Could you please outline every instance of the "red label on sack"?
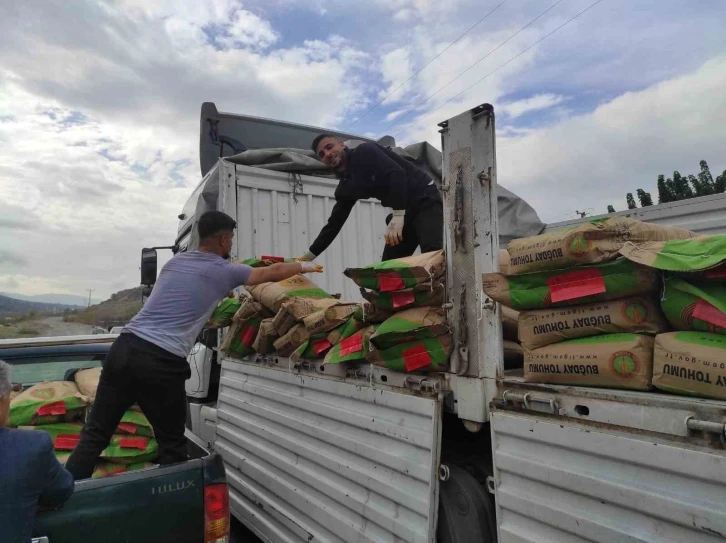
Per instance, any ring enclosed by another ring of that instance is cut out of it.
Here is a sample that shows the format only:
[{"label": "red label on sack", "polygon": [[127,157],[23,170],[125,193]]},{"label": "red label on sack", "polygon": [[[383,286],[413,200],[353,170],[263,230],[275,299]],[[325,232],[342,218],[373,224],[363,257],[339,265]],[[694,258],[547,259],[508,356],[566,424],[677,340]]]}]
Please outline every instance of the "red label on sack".
[{"label": "red label on sack", "polygon": [[251,345],[254,340],[256,335],[256,331],[253,327],[248,324],[244,324],[240,332],[239,337],[240,341],[247,347],[251,346]]},{"label": "red label on sack", "polygon": [[329,349],[333,345],[325,338],[323,338],[318,340],[313,343],[313,351],[316,356]]},{"label": "red label on sack", "polygon": [[357,352],[361,352],[363,349],[363,338],[361,333],[357,333],[344,340],[340,344],[340,357],[344,357]]},{"label": "red label on sack", "polygon": [[415,303],[415,295],[413,291],[405,291],[407,292],[394,293],[392,296],[392,307],[395,309],[407,306]]},{"label": "red label on sack", "polygon": [[712,279],[721,279],[726,278],[726,264],[722,264],[706,272],[706,277]]},{"label": "red label on sack", "polygon": [[58,434],[55,438],[53,443],[54,449],[59,450],[73,450],[80,440],[80,435],[70,434]]},{"label": "red label on sack", "polygon": [[47,404],[42,406],[37,409],[36,414],[39,416],[63,415],[67,414],[65,403],[62,401]]},{"label": "red label on sack", "polygon": [[262,255],[260,260],[265,260],[277,262],[284,262],[284,257],[266,255]]},{"label": "red label on sack", "polygon": [[596,269],[584,269],[550,277],[546,280],[550,290],[552,304],[553,303],[599,294],[606,292],[606,286],[600,270]]},{"label": "red label on sack", "polygon": [[118,429],[126,433],[131,434],[133,435],[137,433],[138,429],[138,425],[131,423],[127,423],[123,422],[118,424]]},{"label": "red label on sack", "polygon": [[405,285],[403,280],[399,273],[395,272],[390,272],[384,273],[377,274],[379,285],[379,291],[384,292],[388,292],[405,289]]},{"label": "red label on sack", "polygon": [[402,354],[406,371],[410,372],[431,365],[432,360],[430,355],[423,345],[418,345],[402,352]]},{"label": "red label on sack", "polygon": [[134,448],[144,451],[147,447],[149,442],[149,438],[137,437],[124,437],[119,440],[119,446],[122,448]]},{"label": "red label on sack", "polygon": [[693,311],[693,317],[709,323],[721,328],[726,328],[726,314],[705,300],[700,298]]}]

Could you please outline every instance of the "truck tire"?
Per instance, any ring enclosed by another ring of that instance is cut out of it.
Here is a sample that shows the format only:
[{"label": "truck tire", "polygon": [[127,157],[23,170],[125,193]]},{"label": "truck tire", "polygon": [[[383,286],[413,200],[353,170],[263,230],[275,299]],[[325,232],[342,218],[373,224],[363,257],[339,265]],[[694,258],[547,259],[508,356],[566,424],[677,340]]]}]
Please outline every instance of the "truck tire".
[{"label": "truck tire", "polygon": [[438,543],[496,543],[496,519],[495,512],[492,502],[485,489],[476,479],[465,470],[450,464],[449,469],[450,475],[448,480],[440,483],[440,501],[438,518],[437,537]]}]

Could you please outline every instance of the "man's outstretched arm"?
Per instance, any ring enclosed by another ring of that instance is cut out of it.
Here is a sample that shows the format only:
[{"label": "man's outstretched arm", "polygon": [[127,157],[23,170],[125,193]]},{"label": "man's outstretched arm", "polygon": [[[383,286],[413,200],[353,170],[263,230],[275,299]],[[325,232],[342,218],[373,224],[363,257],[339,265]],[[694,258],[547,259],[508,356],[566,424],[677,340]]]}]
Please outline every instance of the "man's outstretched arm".
[{"label": "man's outstretched arm", "polygon": [[300,273],[317,273],[322,272],[323,266],[309,262],[295,262],[293,263],[280,263],[272,265],[268,267],[257,268],[253,268],[250,273],[245,285],[256,285],[262,283],[282,281]]}]

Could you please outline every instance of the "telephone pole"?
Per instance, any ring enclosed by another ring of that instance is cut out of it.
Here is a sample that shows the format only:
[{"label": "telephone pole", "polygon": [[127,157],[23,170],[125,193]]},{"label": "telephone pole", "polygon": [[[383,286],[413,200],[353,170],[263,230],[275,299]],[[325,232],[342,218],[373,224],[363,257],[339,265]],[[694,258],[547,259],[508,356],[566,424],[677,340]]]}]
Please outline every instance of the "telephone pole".
[{"label": "telephone pole", "polygon": [[89,294],[87,308],[90,307],[91,303],[91,293],[96,289],[86,289],[86,290]]}]

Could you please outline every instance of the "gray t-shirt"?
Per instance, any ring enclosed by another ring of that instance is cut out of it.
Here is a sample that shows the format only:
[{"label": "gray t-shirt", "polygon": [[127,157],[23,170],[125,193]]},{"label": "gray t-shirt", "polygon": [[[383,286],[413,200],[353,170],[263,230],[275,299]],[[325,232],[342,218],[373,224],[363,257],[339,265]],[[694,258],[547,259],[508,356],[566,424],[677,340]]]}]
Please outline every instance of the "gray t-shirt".
[{"label": "gray t-shirt", "polygon": [[141,310],[122,331],[131,333],[156,345],[169,352],[186,359],[197,337],[219,302],[231,290],[246,283],[249,278],[252,268],[242,264],[234,264],[215,254],[197,251],[177,254],[164,266],[150,296]]}]

